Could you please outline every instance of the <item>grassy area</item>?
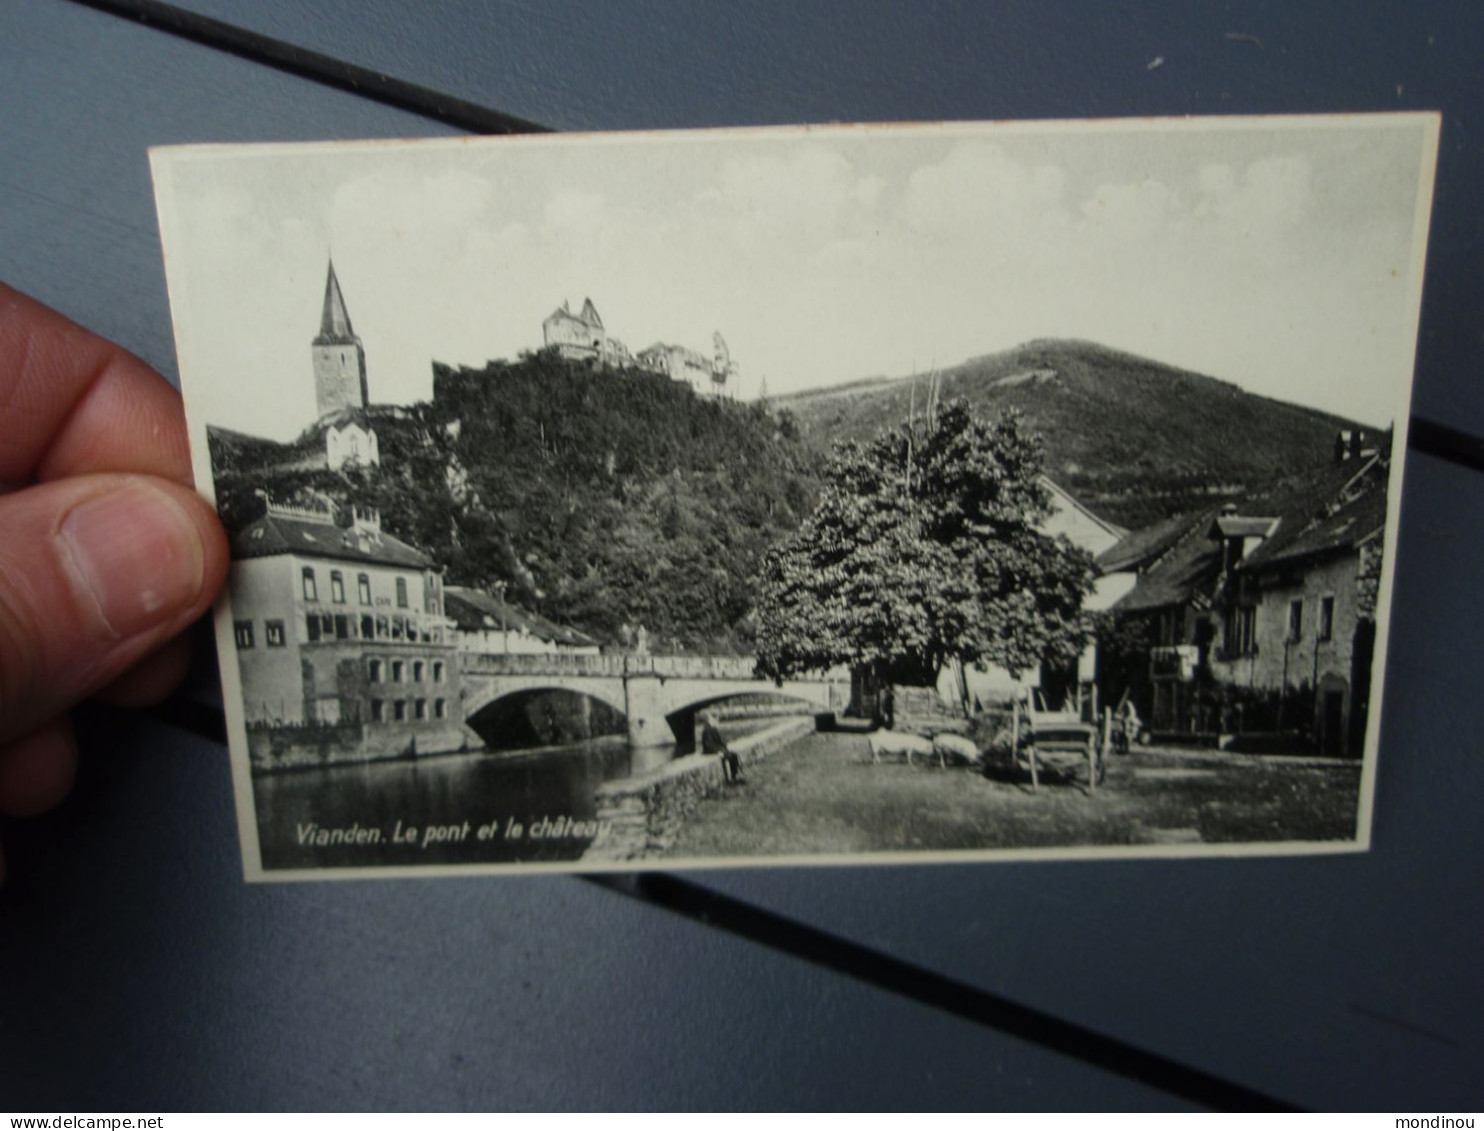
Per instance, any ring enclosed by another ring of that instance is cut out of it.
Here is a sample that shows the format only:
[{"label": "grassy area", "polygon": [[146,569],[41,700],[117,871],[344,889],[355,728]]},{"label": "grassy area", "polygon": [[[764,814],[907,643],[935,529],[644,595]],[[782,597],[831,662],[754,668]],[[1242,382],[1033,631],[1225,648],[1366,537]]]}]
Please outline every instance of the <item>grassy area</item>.
[{"label": "grassy area", "polygon": [[859,734],[817,734],[747,769],[748,783],[705,801],[687,821],[668,856],[677,857],[802,854],[1212,842],[1257,842],[1349,839],[1354,836],[1359,782],[1359,763],[1259,757],[1170,748],[1142,749],[1111,760],[1106,782],[1090,795],[1083,782],[1063,783],[1043,777],[1040,792],[1032,793],[1027,779],[985,776],[977,771],[898,763],[871,764],[865,738]]}]

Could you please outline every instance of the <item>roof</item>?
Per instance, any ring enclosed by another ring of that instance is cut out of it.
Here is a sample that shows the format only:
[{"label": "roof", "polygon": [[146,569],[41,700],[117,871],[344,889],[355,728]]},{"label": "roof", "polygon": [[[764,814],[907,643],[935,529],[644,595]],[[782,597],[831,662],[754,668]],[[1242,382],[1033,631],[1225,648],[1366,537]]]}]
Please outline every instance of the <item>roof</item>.
[{"label": "roof", "polygon": [[1247,537],[1265,538],[1271,534],[1280,521],[1278,517],[1252,517],[1233,514],[1223,514],[1218,517],[1213,525],[1212,530],[1222,538]]},{"label": "roof", "polygon": [[1059,497],[1071,508],[1114,538],[1121,538],[1129,533],[1126,529],[1110,522],[1090,509],[1069,491],[1044,473],[1040,477],[1042,484],[1055,495]]},{"label": "roof", "polygon": [[1304,476],[1289,478],[1244,499],[1242,508],[1275,518],[1225,514],[1216,509],[1174,518],[1133,533],[1097,559],[1104,573],[1148,565],[1148,570],[1131,591],[1111,607],[1117,612],[1138,612],[1215,597],[1222,580],[1222,537],[1269,535],[1235,567],[1241,571],[1257,571],[1325,554],[1352,550],[1384,527],[1386,512],[1386,466],[1376,458],[1358,467],[1354,461],[1328,465]]},{"label": "roof", "polygon": [[[1119,613],[1147,611],[1172,605],[1185,605],[1200,595],[1211,597],[1220,581],[1222,559],[1220,543],[1205,537],[1214,512],[1207,511],[1194,515],[1188,515],[1156,525],[1162,528],[1179,523],[1175,531],[1163,530],[1163,546],[1157,561],[1152,553],[1144,558],[1155,562],[1131,590],[1112,606],[1112,610]],[[1112,554],[1119,550],[1121,543],[1107,553]],[[1104,572],[1111,572],[1105,565]]]},{"label": "roof", "polygon": [[525,632],[542,640],[577,647],[594,646],[598,641],[574,629],[559,625],[535,613],[504,601],[484,591],[465,587],[445,586],[445,611],[463,631],[480,631],[490,629],[506,629]]},{"label": "roof", "polygon": [[562,305],[551,313],[543,322],[550,322],[556,320],[567,320],[590,326],[602,328],[603,324],[590,298],[586,300],[580,314],[573,314],[568,302],[564,301]]},{"label": "roof", "polygon": [[295,518],[270,512],[240,530],[231,538],[231,555],[234,560],[268,557],[288,553],[331,559],[421,569],[432,568],[432,561],[419,550],[387,534],[345,527],[323,521]]},{"label": "roof", "polygon": [[320,331],[312,344],[316,345],[359,344],[359,340],[354,333],[340,285],[331,260],[328,268]]},{"label": "roof", "polygon": [[1209,512],[1203,512],[1200,516],[1181,514],[1128,533],[1115,544],[1097,557],[1096,562],[1101,572],[1105,574],[1141,568],[1154,561],[1187,532],[1191,523]]},{"label": "roof", "polygon": [[1238,567],[1244,570],[1257,570],[1270,566],[1290,564],[1306,558],[1352,550],[1384,528],[1387,509],[1387,479],[1385,466],[1378,460],[1371,460],[1358,473],[1353,463],[1348,465],[1351,474],[1340,490],[1323,499],[1309,499],[1304,510],[1296,509],[1284,518],[1275,534],[1256,549]]}]

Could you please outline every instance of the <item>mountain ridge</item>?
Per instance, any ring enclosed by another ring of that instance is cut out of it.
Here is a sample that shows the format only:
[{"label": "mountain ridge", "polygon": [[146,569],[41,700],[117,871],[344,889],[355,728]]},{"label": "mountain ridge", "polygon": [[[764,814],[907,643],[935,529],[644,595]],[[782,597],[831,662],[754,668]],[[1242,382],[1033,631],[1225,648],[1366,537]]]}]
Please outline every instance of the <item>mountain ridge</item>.
[{"label": "mountain ridge", "polygon": [[[1331,413],[1248,392],[1233,383],[1081,339],[1036,339],[1004,351],[976,356],[939,371],[942,398],[964,396],[981,416],[1015,408],[1045,438],[1046,472],[1099,514],[1132,529],[1236,494],[1283,476],[1301,473],[1331,460],[1335,432],[1365,426]],[[838,439],[863,439],[926,409],[928,380],[917,377],[867,378],[842,385],[781,395],[770,401],[775,410],[793,417],[804,437],[821,448]]]}]

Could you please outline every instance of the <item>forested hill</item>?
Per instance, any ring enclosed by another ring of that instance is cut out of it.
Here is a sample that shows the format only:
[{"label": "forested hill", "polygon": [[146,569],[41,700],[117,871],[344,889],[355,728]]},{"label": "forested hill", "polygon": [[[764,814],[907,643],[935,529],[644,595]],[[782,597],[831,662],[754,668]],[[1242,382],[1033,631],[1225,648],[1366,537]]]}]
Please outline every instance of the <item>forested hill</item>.
[{"label": "forested hill", "polygon": [[591,369],[544,353],[475,370],[434,365],[434,400],[405,409],[371,409],[382,458],[379,468],[308,471],[290,466],[265,473],[262,459],[245,458],[229,432],[213,435],[214,466],[233,469],[218,481],[223,513],[253,510],[252,487],[263,486],[280,502],[311,490],[380,507],[384,529],[420,547],[445,567],[449,583],[503,588],[508,599],[613,644],[643,624],[653,648],[749,652],[753,585],[766,550],[810,513],[818,491],[819,455],[762,408],[698,397],[687,386],[650,372]]},{"label": "forested hill", "polygon": [[[1234,494],[1283,474],[1302,471],[1330,459],[1335,430],[1356,426],[1342,418],[1244,392],[1235,385],[1087,342],[1037,340],[1005,352],[979,357],[942,371],[942,397],[965,396],[980,415],[988,417],[1013,406],[1045,437],[1047,472],[1099,514],[1131,528],[1207,504],[1214,495]],[[823,449],[836,439],[865,437],[907,418],[912,398],[913,378],[869,380],[775,399],[775,406],[792,414],[810,443]],[[922,410],[929,385],[925,373],[916,379],[916,404]]]}]

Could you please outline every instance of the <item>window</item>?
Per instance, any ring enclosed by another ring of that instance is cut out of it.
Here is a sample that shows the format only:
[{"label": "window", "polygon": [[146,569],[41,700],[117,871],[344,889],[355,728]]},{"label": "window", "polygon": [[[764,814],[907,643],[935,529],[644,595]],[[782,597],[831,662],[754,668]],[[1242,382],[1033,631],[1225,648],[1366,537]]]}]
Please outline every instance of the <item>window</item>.
[{"label": "window", "polygon": [[358,575],[358,595],[359,603],[366,605],[372,604],[370,579],[368,574],[363,573]]},{"label": "window", "polygon": [[252,649],[254,645],[254,637],[253,622],[249,620],[234,622],[234,635],[237,649]]},{"label": "window", "polygon": [[406,579],[399,577],[396,580],[396,603],[398,607],[403,608],[408,607],[408,593]]},{"label": "window", "polygon": [[368,680],[372,683],[382,683],[383,673],[382,661],[378,659],[371,659],[368,663]]},{"label": "window", "polygon": [[318,642],[321,636],[320,629],[320,619],[316,614],[311,614],[306,617],[306,639],[310,642]]},{"label": "window", "polygon": [[404,663],[400,660],[394,660],[391,664],[391,677],[393,682],[403,682]]},{"label": "window", "polygon": [[367,614],[360,617],[360,637],[363,639],[373,639],[375,635],[374,619],[371,615]]},{"label": "window", "polygon": [[443,719],[446,717],[446,702],[443,698],[439,698],[434,701],[434,713],[436,718]]},{"label": "window", "polygon": [[1303,621],[1303,600],[1290,601],[1288,623],[1289,627],[1288,636],[1289,641],[1298,641],[1302,639]]},{"label": "window", "polygon": [[393,702],[393,712],[394,720],[403,722],[406,718],[406,702],[402,700],[397,700]]},{"label": "window", "polygon": [[302,592],[304,601],[317,601],[317,586],[315,574],[313,568],[305,566],[303,570],[302,577]]},{"label": "window", "polygon": [[1318,639],[1322,641],[1330,641],[1333,636],[1333,627],[1335,599],[1332,595],[1321,598],[1319,610]]},{"label": "window", "polygon": [[432,665],[432,678],[435,683],[442,683],[444,676],[444,665],[442,661],[435,661]]},{"label": "window", "polygon": [[1186,624],[1186,611],[1183,606],[1160,614],[1158,629],[1160,643],[1165,646],[1172,646],[1180,644],[1184,641]]},{"label": "window", "polygon": [[340,571],[331,571],[331,597],[333,602],[342,604],[345,603],[345,591],[343,575]]},{"label": "window", "polygon": [[284,647],[286,642],[285,623],[281,620],[266,620],[265,625],[265,639],[268,647]]},{"label": "window", "polygon": [[388,618],[385,616],[378,616],[376,619],[376,624],[375,637],[382,639],[388,638],[390,634]]},{"label": "window", "polygon": [[374,723],[384,721],[384,702],[380,699],[373,699],[370,701],[371,719]]},{"label": "window", "polygon": [[1253,644],[1255,633],[1255,607],[1248,606],[1235,608],[1228,613],[1226,628],[1226,655],[1231,656],[1250,655],[1254,651]]},{"label": "window", "polygon": [[427,716],[425,699],[417,699],[414,704],[414,717],[418,720],[424,720]]},{"label": "window", "polygon": [[422,682],[424,674],[424,665],[423,661],[418,660],[413,662],[412,667],[412,678],[414,682]]}]

